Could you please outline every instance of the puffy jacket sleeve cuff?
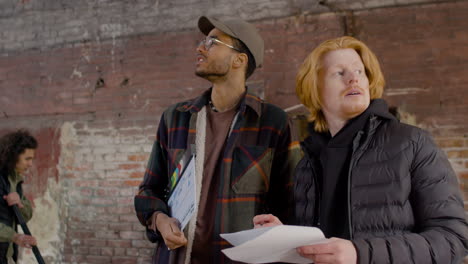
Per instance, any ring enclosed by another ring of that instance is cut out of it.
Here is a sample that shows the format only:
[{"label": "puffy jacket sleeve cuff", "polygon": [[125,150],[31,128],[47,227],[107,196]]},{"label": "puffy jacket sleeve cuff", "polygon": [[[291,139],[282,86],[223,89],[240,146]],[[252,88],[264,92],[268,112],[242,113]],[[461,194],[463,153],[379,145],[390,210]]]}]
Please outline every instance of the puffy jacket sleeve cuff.
[{"label": "puffy jacket sleeve cuff", "polygon": [[357,239],[350,242],[354,243],[353,244],[356,250],[357,254],[357,262],[358,264],[362,264],[369,263],[370,255],[370,251],[369,253],[370,247],[369,249],[369,244],[366,240],[362,239]]}]

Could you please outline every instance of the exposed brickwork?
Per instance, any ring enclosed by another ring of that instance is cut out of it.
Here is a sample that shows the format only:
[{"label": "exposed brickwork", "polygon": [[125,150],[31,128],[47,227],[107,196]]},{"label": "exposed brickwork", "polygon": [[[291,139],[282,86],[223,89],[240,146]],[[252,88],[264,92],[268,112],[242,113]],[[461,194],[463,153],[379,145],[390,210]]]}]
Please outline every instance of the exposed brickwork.
[{"label": "exposed brickwork", "polygon": [[[55,215],[61,222],[57,239],[40,245],[49,262],[64,263],[149,263],[153,245],[145,240],[143,229],[137,220],[133,208],[133,196],[141,179],[162,110],[175,102],[195,96],[208,87],[209,83],[194,76],[195,46],[202,35],[192,28],[199,11],[188,14],[181,11],[190,7],[209,3],[195,0],[163,1],[136,1],[132,5],[124,1],[31,1],[7,1],[0,4],[0,46],[0,133],[19,127],[30,128],[41,142],[34,174],[26,184],[30,198],[39,198],[49,191],[52,199],[57,202]],[[218,1],[210,14],[230,14],[255,19],[266,44],[265,66],[255,73],[249,82],[252,89],[284,108],[298,104],[294,90],[294,80],[297,69],[307,55],[321,41],[348,33],[363,39],[377,54],[381,61],[387,81],[386,100],[400,109],[403,120],[429,130],[447,154],[460,180],[460,185],[468,201],[468,125],[466,115],[468,111],[468,60],[467,1],[380,8],[365,10],[361,9],[391,5],[396,1],[327,1],[336,10],[353,8],[355,12],[314,14],[329,9],[304,1],[263,1],[261,5],[246,1]],[[49,213],[46,208],[34,213],[40,215]],[[31,253],[26,252],[24,258],[31,258]],[[415,0],[402,3],[425,2]]]},{"label": "exposed brickwork", "polygon": [[[144,263],[148,258],[152,245],[144,239],[144,234],[140,225],[133,225],[136,221],[133,206],[133,197],[136,191],[136,187],[130,179],[132,174],[139,173],[141,178],[155,132],[156,126],[127,127],[117,129],[111,125],[106,126],[98,121],[96,127],[89,123],[71,123],[65,122],[62,131],[64,135],[62,142],[67,148],[62,151],[61,171],[68,176],[63,181],[64,189],[69,206],[68,215],[68,227],[66,231],[64,253],[65,260],[72,262],[73,258],[82,258],[91,263]],[[125,132],[130,130],[134,131],[132,136]],[[79,136],[84,131],[88,132]]]}]

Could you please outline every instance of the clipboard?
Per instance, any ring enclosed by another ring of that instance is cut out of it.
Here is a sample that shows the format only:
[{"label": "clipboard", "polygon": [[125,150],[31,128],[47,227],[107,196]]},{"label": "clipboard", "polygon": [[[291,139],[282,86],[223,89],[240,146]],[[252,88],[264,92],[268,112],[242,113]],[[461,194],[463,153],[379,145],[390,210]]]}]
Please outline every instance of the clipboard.
[{"label": "clipboard", "polygon": [[188,223],[192,217],[195,211],[196,203],[196,186],[195,163],[195,157],[192,155],[187,163],[170,194],[167,204],[168,204],[170,215],[175,218],[180,222],[180,227],[182,231]]},{"label": "clipboard", "polygon": [[183,165],[183,167],[180,173],[178,174],[181,175],[177,177],[177,181],[176,182],[172,188],[172,190],[169,190],[168,194],[167,195],[167,201],[169,200],[177,186],[181,180],[181,179],[184,175],[185,172],[187,168],[195,157],[194,155],[190,155],[187,161],[187,157],[184,157],[181,161],[181,162]]}]

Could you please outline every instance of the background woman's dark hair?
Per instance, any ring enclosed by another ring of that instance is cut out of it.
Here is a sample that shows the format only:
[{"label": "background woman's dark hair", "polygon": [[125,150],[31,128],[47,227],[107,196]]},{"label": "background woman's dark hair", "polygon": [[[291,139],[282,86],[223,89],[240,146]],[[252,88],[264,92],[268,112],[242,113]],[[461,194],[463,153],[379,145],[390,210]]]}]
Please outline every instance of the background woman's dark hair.
[{"label": "background woman's dark hair", "polygon": [[0,138],[0,172],[3,177],[7,177],[14,172],[14,170],[18,161],[19,155],[23,153],[27,149],[36,149],[38,144],[36,139],[26,130],[18,130],[18,131],[6,134]]}]

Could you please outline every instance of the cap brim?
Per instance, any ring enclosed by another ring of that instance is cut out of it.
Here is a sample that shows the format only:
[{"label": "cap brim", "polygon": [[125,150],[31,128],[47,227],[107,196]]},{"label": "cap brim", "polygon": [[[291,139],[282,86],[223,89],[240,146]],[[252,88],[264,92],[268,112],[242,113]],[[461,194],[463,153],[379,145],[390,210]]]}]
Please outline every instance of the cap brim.
[{"label": "cap brim", "polygon": [[198,23],[198,27],[200,30],[204,35],[208,35],[210,31],[214,28],[214,26],[207,17],[203,16],[199,18]]},{"label": "cap brim", "polygon": [[210,31],[216,28],[228,35],[233,36],[231,37],[237,38],[237,37],[229,28],[219,21],[213,18],[204,16],[201,16],[198,21],[198,26],[200,30],[204,35],[209,35]]}]

